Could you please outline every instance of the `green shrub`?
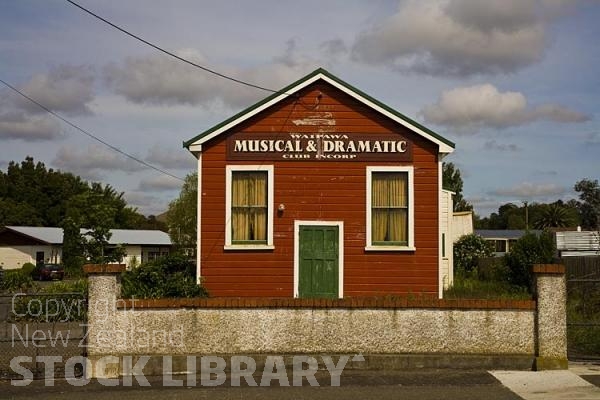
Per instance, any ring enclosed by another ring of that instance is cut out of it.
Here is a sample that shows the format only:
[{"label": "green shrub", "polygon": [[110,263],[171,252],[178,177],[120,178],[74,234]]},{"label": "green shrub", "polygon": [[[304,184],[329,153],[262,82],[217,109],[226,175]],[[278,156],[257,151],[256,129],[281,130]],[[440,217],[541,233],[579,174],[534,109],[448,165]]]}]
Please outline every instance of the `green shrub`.
[{"label": "green shrub", "polygon": [[455,268],[458,272],[462,271],[469,272],[476,270],[479,258],[491,257],[493,253],[492,244],[486,241],[481,236],[474,234],[469,234],[461,237],[454,245],[454,262]]},{"label": "green shrub", "polygon": [[195,268],[193,262],[182,256],[175,255],[164,257],[159,259],[142,265],[135,269],[122,273],[121,289],[122,297],[127,298],[153,298],[176,297],[208,297],[206,289],[196,283]]},{"label": "green shrub", "polygon": [[511,246],[510,251],[504,258],[510,272],[509,277],[510,283],[532,289],[533,280],[532,267],[535,264],[541,264],[552,263],[554,259],[556,249],[554,241],[550,233],[545,232],[538,236],[532,233],[527,233],[518,240]]},{"label": "green shrub", "polygon": [[30,273],[22,269],[16,269],[14,270],[6,270],[4,273],[4,278],[1,283],[3,291],[12,292],[26,292],[33,287],[33,281]]},{"label": "green shrub", "polygon": [[22,265],[21,269],[25,275],[26,274],[31,275],[35,268],[35,265],[31,263],[26,263]]},{"label": "green shrub", "polygon": [[43,293],[82,293],[86,298],[88,291],[88,280],[84,278],[81,279],[57,281],[53,282],[49,285],[43,288]]},{"label": "green shrub", "polygon": [[509,283],[510,271],[503,257],[487,257],[485,258],[481,258],[478,260],[477,273],[477,279],[484,281],[493,281],[500,282]]},{"label": "green shrub", "polygon": [[452,286],[444,291],[444,298],[451,299],[505,299],[524,300],[531,299],[531,295],[526,288],[519,286],[512,285],[506,282],[494,281],[483,281],[473,277],[463,276],[456,276]]}]

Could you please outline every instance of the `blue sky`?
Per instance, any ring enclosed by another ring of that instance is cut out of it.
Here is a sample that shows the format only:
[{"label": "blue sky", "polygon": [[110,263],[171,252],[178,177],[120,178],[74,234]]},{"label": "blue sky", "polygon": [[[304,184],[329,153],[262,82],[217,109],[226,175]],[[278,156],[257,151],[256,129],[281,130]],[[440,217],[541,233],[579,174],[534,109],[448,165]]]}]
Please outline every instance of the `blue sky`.
[{"label": "blue sky", "polygon": [[[465,198],[474,204],[476,213],[486,216],[505,202],[542,202],[574,198],[573,183],[582,178],[600,179],[599,73],[600,57],[600,1],[525,0],[299,1],[221,1],[82,0],[78,3],[150,41],[207,67],[276,90],[322,66],[337,76],[455,142],[457,151],[447,159],[458,165],[463,173]],[[231,83],[172,59],[111,28],[63,0],[0,0],[0,77],[69,120],[115,146],[181,178],[195,169],[195,159],[180,146],[183,142],[269,94]],[[0,87],[0,169],[12,160],[20,161],[29,155],[49,166],[111,184],[145,214],[161,213],[179,192],[181,182],[125,159]]]}]

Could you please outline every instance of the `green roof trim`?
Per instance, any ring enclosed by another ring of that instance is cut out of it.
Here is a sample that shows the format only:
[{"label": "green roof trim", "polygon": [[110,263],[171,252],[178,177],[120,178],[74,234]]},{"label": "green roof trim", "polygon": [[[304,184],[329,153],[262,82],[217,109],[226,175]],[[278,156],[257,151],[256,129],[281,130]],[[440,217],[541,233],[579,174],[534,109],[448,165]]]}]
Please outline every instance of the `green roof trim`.
[{"label": "green roof trim", "polygon": [[311,73],[263,99],[222,122],[203,132],[189,140],[183,142],[183,147],[187,148],[195,142],[212,133],[248,113],[249,113],[292,89],[317,75],[321,74],[325,76],[351,91],[371,102],[397,117],[425,132],[440,141],[453,148],[456,147],[454,143],[419,123],[374,98],[330,73],[321,67]]}]

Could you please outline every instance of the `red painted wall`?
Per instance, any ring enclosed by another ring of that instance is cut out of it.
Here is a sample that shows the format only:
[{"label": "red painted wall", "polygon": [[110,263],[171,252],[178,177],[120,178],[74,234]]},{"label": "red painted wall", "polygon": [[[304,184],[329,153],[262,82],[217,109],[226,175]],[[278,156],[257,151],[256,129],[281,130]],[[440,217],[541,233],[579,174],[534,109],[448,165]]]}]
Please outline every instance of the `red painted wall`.
[{"label": "red painted wall", "polygon": [[[321,220],[344,221],[344,297],[418,293],[438,294],[438,188],[437,146],[395,122],[388,119],[334,87],[322,82],[318,82],[301,91],[299,98],[290,97],[203,145],[202,161],[201,260],[201,273],[204,284],[212,296],[265,296],[292,297],[294,276],[294,220]],[[225,236],[225,165],[230,164],[242,164],[261,165],[259,161],[226,161],[226,138],[237,132],[278,133],[317,133],[319,128],[328,133],[370,133],[374,134],[399,133],[413,143],[413,161],[408,163],[340,161],[264,161],[264,165],[274,165],[274,210],[282,202],[286,209],[281,216],[274,215],[274,250],[248,251],[224,250]],[[366,251],[366,169],[367,165],[414,165],[415,252]],[[321,112],[330,112],[336,124],[332,126],[296,126],[291,121],[312,116]],[[319,92],[323,95],[316,108],[316,99]]]}]

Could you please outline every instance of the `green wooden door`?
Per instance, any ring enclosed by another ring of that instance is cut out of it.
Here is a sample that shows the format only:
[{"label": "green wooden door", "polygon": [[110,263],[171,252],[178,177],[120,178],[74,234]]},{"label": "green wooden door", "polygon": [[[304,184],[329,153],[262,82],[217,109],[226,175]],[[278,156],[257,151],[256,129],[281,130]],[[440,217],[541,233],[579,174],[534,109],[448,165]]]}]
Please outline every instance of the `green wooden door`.
[{"label": "green wooden door", "polygon": [[300,298],[338,298],[339,280],[339,226],[333,226],[301,225],[299,231],[299,294]]}]

